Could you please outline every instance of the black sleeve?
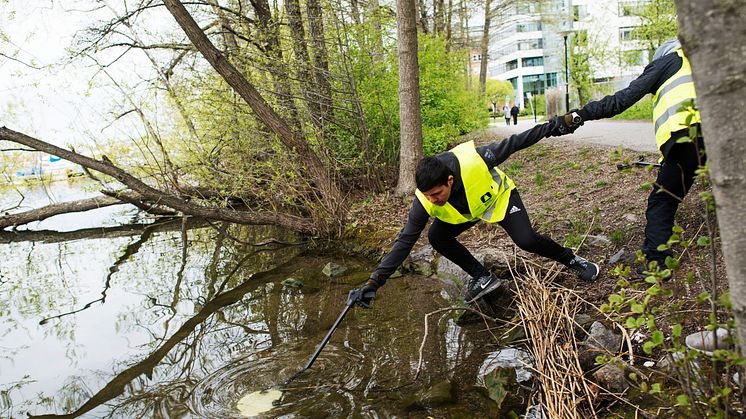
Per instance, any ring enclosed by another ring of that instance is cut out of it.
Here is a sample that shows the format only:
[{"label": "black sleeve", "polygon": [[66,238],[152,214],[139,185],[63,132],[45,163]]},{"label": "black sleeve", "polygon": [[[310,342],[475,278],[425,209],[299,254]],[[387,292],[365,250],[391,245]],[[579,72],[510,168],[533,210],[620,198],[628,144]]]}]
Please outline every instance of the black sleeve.
[{"label": "black sleeve", "polygon": [[417,198],[415,196],[414,201],[409,213],[407,222],[400,232],[392,248],[384,257],[378,266],[371,275],[370,279],[381,285],[385,284],[386,280],[390,277],[409,255],[414,245],[419,238],[429,219],[429,215]]},{"label": "black sleeve", "polygon": [[656,89],[665,79],[664,74],[669,66],[669,61],[679,57],[672,53],[672,57],[653,61],[646,66],[642,74],[636,79],[631,82],[629,86],[597,101],[592,101],[586,104],[578,113],[584,121],[601,119],[611,117],[621,113],[641,99],[644,96],[649,93],[654,93]]},{"label": "black sleeve", "polygon": [[548,122],[536,125],[532,128],[521,133],[512,135],[508,138],[485,145],[476,147],[477,151],[482,157],[489,168],[495,167],[505,161],[509,156],[518,151],[535,144],[542,139],[550,135],[554,127],[554,122]]}]

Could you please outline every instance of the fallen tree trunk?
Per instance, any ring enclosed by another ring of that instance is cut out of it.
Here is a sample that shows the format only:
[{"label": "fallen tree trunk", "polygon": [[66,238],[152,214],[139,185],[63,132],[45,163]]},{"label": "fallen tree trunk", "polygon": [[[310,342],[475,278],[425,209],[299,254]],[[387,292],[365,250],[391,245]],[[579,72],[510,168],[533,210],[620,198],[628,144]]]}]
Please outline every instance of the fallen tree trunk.
[{"label": "fallen tree trunk", "polygon": [[181,212],[185,214],[210,219],[242,224],[261,225],[274,225],[305,233],[312,233],[316,231],[316,227],[310,219],[293,215],[262,211],[239,211],[218,207],[207,207],[188,202],[180,198],[152,187],[114,165],[105,157],[100,161],[56,146],[21,133],[14,131],[4,126],[0,128],[0,139],[17,143],[58,157],[113,177],[133,191],[141,195],[143,199]]},{"label": "fallen tree trunk", "polygon": [[19,213],[7,215],[0,217],[0,229],[26,224],[36,221],[40,221],[53,216],[63,214],[74,212],[79,212],[126,203],[121,200],[113,197],[105,196],[91,198],[75,201],[52,204],[41,208]]}]

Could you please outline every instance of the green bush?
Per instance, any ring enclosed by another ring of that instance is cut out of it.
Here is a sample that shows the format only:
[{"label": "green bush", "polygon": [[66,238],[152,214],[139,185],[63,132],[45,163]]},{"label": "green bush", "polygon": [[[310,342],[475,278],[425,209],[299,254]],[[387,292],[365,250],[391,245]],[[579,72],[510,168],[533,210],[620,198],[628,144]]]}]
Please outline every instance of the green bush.
[{"label": "green bush", "polygon": [[612,119],[621,120],[644,120],[648,121],[652,120],[653,108],[652,98],[648,95],[620,114],[613,117]]}]

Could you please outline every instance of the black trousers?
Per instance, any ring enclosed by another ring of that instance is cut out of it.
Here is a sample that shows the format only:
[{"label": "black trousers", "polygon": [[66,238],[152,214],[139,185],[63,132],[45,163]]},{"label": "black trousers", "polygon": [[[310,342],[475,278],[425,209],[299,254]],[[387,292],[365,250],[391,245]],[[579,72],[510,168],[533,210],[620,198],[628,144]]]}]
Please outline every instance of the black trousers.
[{"label": "black trousers", "polygon": [[[574,256],[571,249],[563,247],[551,239],[536,232],[531,225],[526,209],[520,198],[518,191],[514,189],[511,194],[505,218],[498,223],[507,233],[516,245],[526,251],[546,257],[561,263],[567,265]],[[436,251],[450,260],[473,277],[480,277],[488,274],[488,270],[455,238],[459,235],[480,221],[454,225],[435,219],[428,232],[428,238],[430,243]]]},{"label": "black trousers", "polygon": [[666,257],[672,255],[671,250],[661,251],[657,250],[658,246],[667,242],[671,235],[674,224],[674,217],[679,205],[691,187],[696,176],[695,172],[700,165],[704,165],[706,161],[704,142],[700,139],[694,142],[682,143],[676,143],[673,137],[670,141],[674,141],[667,153],[658,173],[655,185],[648,199],[646,214],[645,238],[641,249],[645,255],[648,261],[664,262]]},{"label": "black trousers", "polygon": [[517,120],[518,116],[517,114],[512,116],[514,125],[517,125]]}]

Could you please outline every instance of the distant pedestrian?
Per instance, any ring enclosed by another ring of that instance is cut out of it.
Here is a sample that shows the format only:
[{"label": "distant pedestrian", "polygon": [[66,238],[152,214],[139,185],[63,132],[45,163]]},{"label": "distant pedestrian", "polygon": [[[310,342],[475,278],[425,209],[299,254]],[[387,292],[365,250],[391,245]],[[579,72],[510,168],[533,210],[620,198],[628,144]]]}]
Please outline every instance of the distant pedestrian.
[{"label": "distant pedestrian", "polygon": [[511,117],[512,115],[514,125],[517,125],[517,120],[519,112],[519,109],[515,103],[511,109]]},{"label": "distant pedestrian", "polygon": [[506,103],[503,108],[504,117],[506,122],[506,125],[510,126],[511,112],[511,108],[508,103]]}]

